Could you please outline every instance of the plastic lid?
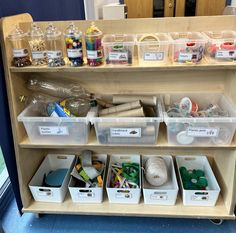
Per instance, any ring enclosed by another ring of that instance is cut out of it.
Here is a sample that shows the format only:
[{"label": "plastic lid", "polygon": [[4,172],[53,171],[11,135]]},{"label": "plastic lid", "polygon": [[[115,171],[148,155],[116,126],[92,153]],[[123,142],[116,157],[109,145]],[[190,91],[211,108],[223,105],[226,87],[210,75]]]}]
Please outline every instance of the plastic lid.
[{"label": "plastic lid", "polygon": [[37,26],[36,23],[32,23],[31,25],[31,29],[28,34],[29,36],[33,37],[37,37],[44,36],[44,34],[42,30],[41,31],[40,27]]},{"label": "plastic lid", "polygon": [[87,28],[86,32],[86,36],[97,36],[102,35],[102,31],[96,27],[94,22],[92,22],[90,26]]},{"label": "plastic lid", "polygon": [[45,36],[49,38],[54,37],[60,36],[61,34],[61,32],[51,23],[49,23],[47,28],[46,29]]},{"label": "plastic lid", "polygon": [[81,30],[80,32],[78,28],[78,26],[77,28],[73,22],[72,21],[66,29],[64,33],[65,36],[70,37],[80,37],[82,34]]},{"label": "plastic lid", "polygon": [[14,25],[15,28],[13,30],[9,35],[9,38],[12,39],[18,39],[22,38],[26,36],[26,33],[23,32],[18,25]]},{"label": "plastic lid", "polygon": [[178,133],[176,137],[178,143],[182,145],[188,145],[193,143],[194,139],[194,137],[188,136],[186,131],[181,131],[183,132]]}]

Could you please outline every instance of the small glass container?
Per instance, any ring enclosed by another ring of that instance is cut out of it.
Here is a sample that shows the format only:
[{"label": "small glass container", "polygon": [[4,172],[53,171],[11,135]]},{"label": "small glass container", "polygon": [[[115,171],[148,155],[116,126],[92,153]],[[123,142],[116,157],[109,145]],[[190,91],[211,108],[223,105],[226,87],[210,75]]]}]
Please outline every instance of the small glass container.
[{"label": "small glass container", "polygon": [[55,67],[64,66],[65,64],[63,57],[62,44],[61,37],[61,33],[54,25],[50,23],[46,29],[45,35],[46,39],[46,44],[48,60],[48,66],[51,67]]},{"label": "small glass container", "polygon": [[31,25],[31,29],[29,33],[28,34],[29,38],[28,39],[31,51],[32,60],[32,64],[36,66],[45,65],[47,65],[48,62],[47,59],[46,44],[44,34],[40,28],[34,23]]},{"label": "small glass container", "polygon": [[82,43],[82,32],[73,24],[75,23],[71,23],[67,28],[64,33],[66,46],[67,54],[67,56],[70,62],[70,65],[75,67],[84,65],[83,64],[83,60]]},{"label": "small glass container", "polygon": [[15,25],[15,26],[14,30],[10,33],[9,37],[8,37],[11,43],[12,47],[12,57],[13,55],[12,61],[12,65],[16,67],[23,67],[31,65],[31,61],[29,53],[29,47],[27,39],[27,35],[20,29],[18,25]]},{"label": "small glass container", "polygon": [[87,29],[85,38],[86,40],[87,59],[88,65],[91,66],[98,66],[103,64],[103,54],[102,39],[103,33],[95,26],[94,22],[92,22],[90,27]]}]

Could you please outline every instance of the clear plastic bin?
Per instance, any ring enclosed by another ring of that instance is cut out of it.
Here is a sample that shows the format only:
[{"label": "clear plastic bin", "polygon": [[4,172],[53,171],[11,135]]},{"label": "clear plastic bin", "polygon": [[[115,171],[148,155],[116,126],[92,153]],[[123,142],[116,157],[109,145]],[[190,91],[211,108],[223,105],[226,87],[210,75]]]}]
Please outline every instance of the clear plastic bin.
[{"label": "clear plastic bin", "polygon": [[91,108],[90,112],[88,112],[87,117],[72,117],[68,118],[64,117],[38,117],[38,112],[34,110],[36,106],[28,106],[18,117],[18,121],[23,123],[31,143],[48,144],[85,144],[88,142],[88,138],[90,130],[89,117],[96,114],[96,108]]},{"label": "clear plastic bin", "polygon": [[158,99],[156,109],[157,117],[121,117],[117,118],[111,117],[97,117],[91,118],[91,122],[95,125],[97,139],[100,144],[156,144],[159,131],[159,125],[162,120],[162,109],[160,101]]},{"label": "clear plastic bin", "polygon": [[232,31],[209,31],[204,33],[207,39],[206,50],[206,56],[207,60],[211,63],[224,62],[231,62],[236,60],[236,32]]},{"label": "clear plastic bin", "polygon": [[138,48],[138,57],[139,65],[142,66],[155,66],[164,65],[168,63],[169,61],[169,48],[171,39],[170,38],[168,34],[164,33],[157,33],[155,34],[141,34],[136,36],[136,41]]},{"label": "clear plastic bin", "polygon": [[[146,179],[143,171],[142,175],[143,188],[144,202],[145,204],[164,205],[175,205],[179,188],[178,189],[178,185],[175,172],[173,160],[171,156],[167,155],[164,155],[159,157],[163,158],[167,167],[168,177],[168,181],[164,184],[160,186],[156,187],[149,184]],[[142,158],[142,163],[143,167],[145,167],[145,163],[147,159],[154,156],[155,155],[143,155]]]},{"label": "clear plastic bin", "polygon": [[127,34],[115,35],[108,34],[103,37],[102,42],[106,64],[119,65],[132,65],[133,63],[134,48],[135,42],[135,37],[136,36]]},{"label": "clear plastic bin", "polygon": [[222,94],[207,94],[172,94],[168,95],[168,99],[170,96],[170,106],[174,103],[179,103],[182,98],[187,97],[198,104],[198,108],[201,109],[206,108],[210,104],[217,105],[224,111],[228,112],[229,117],[194,117],[190,118],[186,117],[169,117],[167,113],[167,109],[164,110],[164,121],[167,127],[167,135],[169,144],[184,146],[197,145],[203,146],[212,145],[216,146],[219,145],[227,145],[231,144],[232,139],[234,135],[236,127],[236,113],[234,104],[227,98]]},{"label": "clear plastic bin", "polygon": [[172,32],[174,33],[170,33],[170,35],[173,41],[171,42],[173,43],[171,51],[171,61],[179,64],[196,64],[202,62],[202,61],[204,54],[206,39],[200,32]]},{"label": "clear plastic bin", "polygon": [[[182,197],[183,203],[186,206],[215,206],[217,200],[220,192],[220,188],[215,177],[210,165],[206,156],[193,156],[187,155],[185,156],[176,156],[177,170],[180,182],[180,188],[182,193]],[[208,182],[208,187],[204,190],[190,190],[184,189],[182,179],[180,175],[180,171],[179,169],[180,167],[184,167],[188,170],[199,169],[203,170],[205,174],[205,176]]]}]

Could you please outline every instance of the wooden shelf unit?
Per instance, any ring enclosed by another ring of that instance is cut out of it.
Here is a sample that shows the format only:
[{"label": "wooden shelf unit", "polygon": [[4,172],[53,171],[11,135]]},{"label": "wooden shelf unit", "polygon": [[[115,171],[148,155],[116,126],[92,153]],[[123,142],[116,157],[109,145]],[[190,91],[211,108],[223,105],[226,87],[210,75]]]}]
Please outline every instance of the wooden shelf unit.
[{"label": "wooden shelf unit", "polygon": [[[93,130],[87,145],[75,145],[33,144],[29,141],[23,125],[17,121],[17,117],[24,108],[22,104],[18,103],[18,95],[27,95],[31,93],[25,86],[26,80],[32,76],[39,78],[47,77],[49,79],[77,82],[92,92],[100,94],[151,94],[155,95],[169,92],[186,93],[190,92],[199,93],[224,93],[236,103],[236,63],[212,64],[204,63],[200,65],[169,65],[158,67],[139,67],[135,61],[134,66],[122,67],[110,67],[104,66],[93,68],[85,66],[76,68],[66,66],[57,68],[39,67],[34,66],[21,68],[11,67],[11,49],[7,37],[12,29],[13,24],[18,23],[26,32],[29,28],[32,18],[28,13],[4,18],[1,22],[1,38],[7,90],[10,109],[20,189],[24,212],[45,213],[76,214],[106,215],[149,216],[171,217],[206,218],[235,219],[234,212],[236,189],[236,175],[235,171],[236,149],[235,139],[230,146],[188,147],[180,147],[168,145],[166,135],[165,127],[161,127],[160,133],[156,145],[100,145],[97,141]],[[180,194],[175,206],[154,206],[144,205],[142,200],[139,205],[124,205],[110,204],[105,196],[103,204],[73,204],[68,193],[64,202],[60,204],[34,202],[28,186],[29,182],[46,155],[50,153],[73,153],[77,154],[84,149],[89,149],[99,153],[126,153],[130,154],[137,153],[144,154],[197,155],[207,155],[209,159],[221,189],[220,197],[215,207],[189,207],[183,206]],[[211,17],[163,18],[159,19],[136,19],[112,21],[96,21],[96,25],[105,33],[143,33],[177,31],[196,31],[236,29],[236,16],[215,16]],[[76,25],[84,32],[90,21],[75,21]],[[63,32],[69,21],[53,22]],[[38,22],[44,30],[48,22]]]}]

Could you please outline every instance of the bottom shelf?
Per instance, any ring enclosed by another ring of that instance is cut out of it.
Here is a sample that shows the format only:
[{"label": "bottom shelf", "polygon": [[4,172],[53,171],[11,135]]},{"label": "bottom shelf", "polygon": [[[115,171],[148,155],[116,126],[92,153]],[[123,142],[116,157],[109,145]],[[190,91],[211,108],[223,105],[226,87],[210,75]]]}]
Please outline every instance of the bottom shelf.
[{"label": "bottom shelf", "polygon": [[63,203],[47,203],[31,201],[33,202],[27,208],[23,208],[23,212],[39,213],[62,214],[70,214],[93,215],[99,215],[122,216],[152,217],[163,217],[186,218],[193,218],[218,219],[222,219],[235,220],[235,214],[229,214],[224,204],[222,197],[220,195],[215,207],[189,207],[183,206],[182,201],[179,195],[175,206],[163,206],[145,205],[142,199],[139,205],[114,204],[110,204],[106,196],[104,203],[98,204],[83,204],[73,203],[68,192],[66,199]]}]

